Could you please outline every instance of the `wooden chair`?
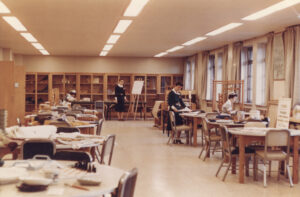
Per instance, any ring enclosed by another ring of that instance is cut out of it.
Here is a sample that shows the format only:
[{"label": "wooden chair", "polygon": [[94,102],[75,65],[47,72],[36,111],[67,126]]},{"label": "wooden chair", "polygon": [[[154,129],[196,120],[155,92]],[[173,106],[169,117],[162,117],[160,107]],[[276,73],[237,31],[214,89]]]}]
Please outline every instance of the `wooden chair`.
[{"label": "wooden chair", "polygon": [[137,174],[138,172],[136,168],[134,168],[128,173],[123,174],[119,181],[118,188],[112,193],[111,194],[112,197],[132,197],[134,196],[134,192],[137,178]]},{"label": "wooden chair", "polygon": [[98,122],[96,131],[96,135],[100,136],[101,135],[102,127],[104,120],[105,119],[100,119]]},{"label": "wooden chair", "polygon": [[202,130],[204,138],[204,141],[205,145],[203,146],[201,151],[198,157],[201,158],[201,156],[205,149],[206,153],[203,159],[204,162],[209,155],[211,150],[211,146],[214,142],[215,144],[213,151],[214,153],[217,148],[218,144],[220,144],[221,140],[221,136],[217,134],[218,133],[211,130],[216,129],[216,126],[212,125],[210,125],[208,120],[207,118],[203,118],[202,121]]},{"label": "wooden chair", "polygon": [[[223,126],[221,126],[220,129],[221,137],[221,141],[223,154],[223,158],[221,163],[217,171],[216,176],[217,177],[222,167],[226,167],[226,170],[222,179],[222,181],[225,181],[227,175],[230,168],[232,167],[233,159],[237,160],[237,159],[239,155],[239,148],[237,147],[232,147],[232,145],[230,141],[227,128]],[[252,156],[254,160],[254,158],[255,150],[246,147],[245,150],[246,168],[247,172],[249,169],[249,160]],[[227,163],[227,167],[226,165]]]},{"label": "wooden chair", "polygon": [[[289,167],[290,147],[290,132],[287,130],[270,130],[266,132],[265,141],[265,146],[264,150],[258,151],[256,151],[255,158],[255,165],[258,165],[257,160],[259,159],[263,160],[264,183],[264,187],[268,186],[267,185],[266,176],[266,162],[268,161],[272,161],[274,160],[279,162],[284,161],[285,161],[286,168],[291,188],[293,185]],[[280,175],[280,170],[279,168],[277,178],[279,181]],[[255,178],[257,174],[255,170]],[[257,169],[259,168],[255,167],[257,171]],[[280,169],[280,165],[278,165],[279,167]]]},{"label": "wooden chair", "polygon": [[115,135],[113,134],[114,135],[109,135],[106,137],[102,146],[101,152],[99,151],[99,147],[96,148],[96,157],[99,163],[102,164],[110,165],[111,163],[114,148],[115,140]]},{"label": "wooden chair", "polygon": [[29,139],[31,140],[26,140],[22,143],[21,148],[21,158],[24,159],[30,159],[34,157],[36,155],[46,155],[50,157],[52,159],[56,151],[56,147],[54,142],[52,140],[44,139]]},{"label": "wooden chair", "polygon": [[105,120],[105,106],[104,101],[95,101],[95,110],[99,113],[101,113],[102,119]]},{"label": "wooden chair", "polygon": [[[169,111],[169,114],[171,126],[171,134],[169,135],[169,139],[167,143],[168,145],[171,141],[172,142],[181,138],[180,135],[182,131],[185,131],[187,136],[187,142],[191,143],[192,135],[192,127],[187,125],[176,125],[175,117],[175,113],[173,111]],[[178,135],[179,137],[176,136]]]}]

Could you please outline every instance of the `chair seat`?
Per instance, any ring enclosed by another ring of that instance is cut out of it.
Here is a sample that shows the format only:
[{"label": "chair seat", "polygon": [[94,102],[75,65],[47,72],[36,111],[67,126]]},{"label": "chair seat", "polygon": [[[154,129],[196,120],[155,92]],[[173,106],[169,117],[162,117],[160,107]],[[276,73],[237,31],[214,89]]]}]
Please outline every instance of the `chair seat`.
[{"label": "chair seat", "polygon": [[[272,160],[285,160],[287,155],[284,151],[278,150],[271,150],[273,151],[268,151],[267,154],[267,158],[265,159]],[[264,158],[265,154],[264,156],[264,151],[262,150],[260,151],[256,151],[257,156],[262,157],[260,158]]]},{"label": "chair seat", "polygon": [[215,135],[210,135],[210,140],[213,141],[221,141],[221,136]]},{"label": "chair seat", "polygon": [[[254,154],[255,152],[255,150],[251,148],[245,147],[245,153],[248,154]],[[235,147],[232,151],[231,153],[234,155],[238,155],[239,153],[239,147]]]},{"label": "chair seat", "polygon": [[191,127],[187,125],[178,125],[180,126],[176,126],[176,130],[178,131],[182,131],[191,130]]}]

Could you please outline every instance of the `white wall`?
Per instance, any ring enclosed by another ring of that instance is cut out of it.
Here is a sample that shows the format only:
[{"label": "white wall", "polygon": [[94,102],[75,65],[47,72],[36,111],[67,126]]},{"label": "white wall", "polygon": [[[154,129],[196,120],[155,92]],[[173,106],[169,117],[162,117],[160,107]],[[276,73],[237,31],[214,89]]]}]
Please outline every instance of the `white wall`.
[{"label": "white wall", "polygon": [[120,57],[116,58],[112,57],[93,57],[59,56],[40,56],[24,55],[22,59],[23,63],[27,72],[81,72],[104,73],[134,73],[157,74],[183,74],[183,58],[130,58]]}]

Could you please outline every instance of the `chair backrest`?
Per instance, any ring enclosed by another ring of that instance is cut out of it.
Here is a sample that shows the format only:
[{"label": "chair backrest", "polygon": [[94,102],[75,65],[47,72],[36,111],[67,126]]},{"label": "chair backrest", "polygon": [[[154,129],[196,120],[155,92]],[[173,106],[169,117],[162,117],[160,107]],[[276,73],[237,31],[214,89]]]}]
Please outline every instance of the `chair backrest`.
[{"label": "chair backrest", "polygon": [[117,190],[117,197],[132,197],[134,196],[134,192],[137,178],[137,174],[138,172],[136,168],[135,168],[130,171],[130,172],[123,174],[119,181],[118,187]]},{"label": "chair backrest", "polygon": [[231,158],[231,144],[229,138],[228,131],[226,126],[220,126],[220,130],[221,138],[222,149],[224,156],[229,156],[227,157]]},{"label": "chair backrest", "polygon": [[84,161],[91,162],[93,161],[92,157],[88,152],[76,151],[59,151],[57,152],[56,152],[53,158],[53,159],[57,160],[61,160],[76,161]]},{"label": "chair backrest", "polygon": [[170,120],[171,128],[173,131],[176,131],[176,127],[175,114],[173,111],[169,111],[169,116]]},{"label": "chair backrest", "polygon": [[20,119],[21,118],[18,118],[16,119],[17,123],[18,126],[22,126]]},{"label": "chair backrest", "polygon": [[78,128],[74,127],[57,127],[57,133],[63,133],[61,132],[66,133],[71,133],[76,132],[80,133],[80,130]]},{"label": "chair backrest", "polygon": [[21,148],[21,158],[24,159],[30,159],[34,157],[36,155],[46,155],[50,157],[52,159],[56,151],[56,147],[54,142],[52,140],[44,139],[29,139],[31,140],[26,140],[22,143]]},{"label": "chair backrest", "polygon": [[[105,139],[103,144],[101,154],[101,158],[100,163],[103,164],[110,165],[111,163],[113,152],[115,141],[115,136],[113,133],[112,135],[108,135]],[[108,160],[107,162],[105,161],[108,156]]]},{"label": "chair backrest", "polygon": [[207,118],[202,118],[202,129],[204,136],[209,136],[208,120]]},{"label": "chair backrest", "polygon": [[211,113],[207,113],[206,116],[207,119],[216,119],[216,117],[220,114],[216,112],[209,112]]},{"label": "chair backrest", "polygon": [[281,147],[285,149],[287,153],[287,155],[289,155],[290,149],[290,132],[287,130],[268,130],[266,134],[265,141],[265,156],[267,159],[267,154],[269,150],[272,150],[269,148],[276,147]]},{"label": "chair backrest", "polygon": [[243,126],[246,127],[255,127],[262,128],[266,128],[266,124],[263,122],[248,122]]},{"label": "chair backrest", "polygon": [[99,135],[100,137],[102,128],[103,122],[105,120],[102,119],[101,118],[98,122],[97,126],[96,135]]},{"label": "chair backrest", "polygon": [[95,101],[95,110],[103,110],[104,108],[104,101]]},{"label": "chair backrest", "polygon": [[152,109],[152,112],[151,112],[154,118],[159,119],[158,117],[158,113],[160,106],[164,101],[155,101],[155,103]]}]

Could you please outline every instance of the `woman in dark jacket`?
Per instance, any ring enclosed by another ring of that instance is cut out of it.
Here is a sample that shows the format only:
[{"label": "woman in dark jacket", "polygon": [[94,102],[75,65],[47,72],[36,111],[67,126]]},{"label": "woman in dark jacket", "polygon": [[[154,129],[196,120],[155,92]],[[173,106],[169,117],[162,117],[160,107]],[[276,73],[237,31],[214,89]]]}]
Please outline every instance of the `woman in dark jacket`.
[{"label": "woman in dark jacket", "polygon": [[123,117],[123,113],[125,110],[125,101],[126,99],[125,90],[123,86],[124,86],[124,81],[122,80],[120,80],[118,84],[115,87],[115,96],[117,100],[117,103],[115,107],[116,112],[117,110],[118,120],[124,120]]}]

